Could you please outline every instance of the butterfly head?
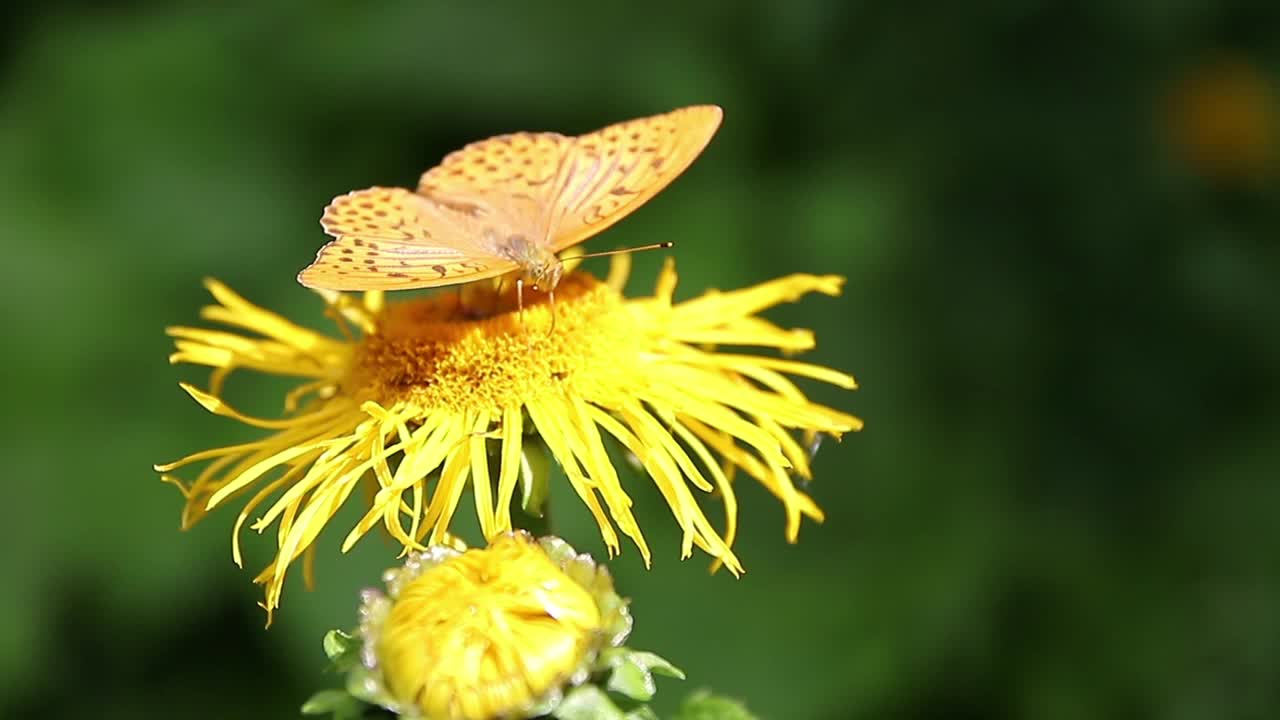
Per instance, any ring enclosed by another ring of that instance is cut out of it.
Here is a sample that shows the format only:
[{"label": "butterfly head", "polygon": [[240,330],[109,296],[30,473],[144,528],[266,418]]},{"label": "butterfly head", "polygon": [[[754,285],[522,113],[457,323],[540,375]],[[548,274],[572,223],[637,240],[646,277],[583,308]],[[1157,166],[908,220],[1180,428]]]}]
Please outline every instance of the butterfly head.
[{"label": "butterfly head", "polygon": [[563,273],[563,264],[553,251],[542,245],[528,241],[523,235],[511,235],[501,246],[501,253],[519,265],[524,283],[534,289],[542,291],[551,291],[557,286]]},{"label": "butterfly head", "polygon": [[563,271],[563,266],[560,260],[552,253],[546,253],[550,256],[548,260],[532,263],[523,267],[523,275],[525,280],[534,290],[545,291],[551,291],[559,284]]}]

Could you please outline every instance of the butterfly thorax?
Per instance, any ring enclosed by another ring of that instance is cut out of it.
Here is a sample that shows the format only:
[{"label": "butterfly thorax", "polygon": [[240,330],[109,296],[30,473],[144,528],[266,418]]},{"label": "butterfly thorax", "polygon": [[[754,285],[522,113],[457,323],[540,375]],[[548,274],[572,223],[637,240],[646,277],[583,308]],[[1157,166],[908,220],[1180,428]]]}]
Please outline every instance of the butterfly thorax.
[{"label": "butterfly thorax", "polygon": [[534,288],[545,291],[553,290],[557,285],[563,273],[563,266],[556,254],[544,246],[531,241],[521,234],[512,234],[503,238],[496,231],[487,230],[484,237],[499,255],[516,263],[520,268],[524,282]]}]

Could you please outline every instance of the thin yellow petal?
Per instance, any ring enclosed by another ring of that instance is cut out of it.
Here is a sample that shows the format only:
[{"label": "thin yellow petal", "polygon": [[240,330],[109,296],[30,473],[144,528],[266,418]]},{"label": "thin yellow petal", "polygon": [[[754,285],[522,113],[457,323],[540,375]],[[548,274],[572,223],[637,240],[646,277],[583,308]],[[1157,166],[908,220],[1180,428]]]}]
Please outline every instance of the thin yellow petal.
[{"label": "thin yellow petal", "polygon": [[243,567],[243,562],[239,538],[244,523],[260,503],[299,475],[307,466],[299,464],[289,469],[281,477],[265,486],[249,500],[240,512],[233,527],[232,536],[232,553],[234,563],[239,567]]},{"label": "thin yellow petal", "polygon": [[379,489],[370,504],[369,510],[349,533],[342,544],[342,552],[347,552],[359,539],[381,520],[391,530],[402,494],[416,484],[420,484],[425,476],[435,470],[443,462],[455,436],[456,419],[448,413],[432,413],[424,418],[420,427],[413,432],[409,443],[405,444],[403,457],[390,485]]},{"label": "thin yellow petal", "polygon": [[655,285],[654,297],[662,302],[667,306],[671,305],[674,292],[678,282],[678,275],[675,268],[674,258],[668,257],[664,259],[664,263]]},{"label": "thin yellow petal", "polygon": [[839,296],[846,278],[834,275],[817,276],[806,274],[793,274],[744,289],[719,293],[708,293],[702,297],[681,303],[674,309],[679,316],[725,319],[735,317],[754,315],[764,309],[786,302],[795,302],[808,293],[817,292],[830,296]]},{"label": "thin yellow petal", "polygon": [[853,430],[857,423],[855,418],[813,403],[799,404],[722,375],[683,367],[668,367],[665,371],[673,386],[708,403],[719,403],[752,415],[768,416],[789,427],[807,427],[837,434]]},{"label": "thin yellow petal", "polygon": [[707,329],[673,330],[673,335],[683,342],[697,344],[754,346],[764,346],[796,351],[805,351],[813,348],[815,344],[811,333],[807,331],[792,330],[771,332],[756,328],[715,327]]},{"label": "thin yellow petal", "polygon": [[273,455],[257,463],[226,484],[211,496],[205,506],[205,510],[212,510],[230,495],[240,489],[246,487],[256,481],[260,476],[274,468],[281,466],[318,448],[321,448],[333,442],[328,440],[309,443],[289,448]]},{"label": "thin yellow petal", "polygon": [[602,428],[620,442],[634,455],[638,458],[658,489],[682,528],[691,526],[683,505],[675,494],[674,487],[683,483],[683,479],[673,460],[659,447],[649,446],[634,433],[611,415],[593,406],[588,405],[587,410],[592,419]]},{"label": "thin yellow petal", "polygon": [[284,429],[307,423],[312,423],[339,414],[345,410],[344,406],[337,404],[328,405],[314,412],[292,418],[277,420],[268,420],[247,416],[233,409],[219,398],[196,388],[188,383],[179,383],[180,387],[207,410],[216,415],[233,418],[245,424],[266,429]]},{"label": "thin yellow petal", "polygon": [[724,431],[756,448],[763,459],[786,466],[787,462],[776,440],[759,428],[714,400],[692,393],[693,388],[686,386],[677,387],[665,385],[652,385],[649,389],[658,405],[663,405],[678,413],[692,417]]},{"label": "thin yellow petal", "polygon": [[156,472],[166,473],[189,464],[222,456],[239,454],[249,450],[257,449],[265,445],[264,441],[257,441],[206,450],[191,454],[170,463],[152,465]]},{"label": "thin yellow petal", "polygon": [[[461,497],[470,469],[469,443],[464,441],[459,443],[451,450],[428,508],[426,518],[423,523],[423,530],[430,529],[431,535],[427,545],[437,544],[448,529]],[[470,425],[474,426],[474,419],[468,418]]]},{"label": "thin yellow petal", "polygon": [[[857,389],[857,383],[852,375],[813,364],[765,356],[736,355],[721,353],[689,353],[679,355],[681,361],[686,362],[711,365],[750,375],[758,379],[765,376],[759,370],[765,368],[797,376],[806,377],[847,389]],[[772,387],[773,383],[761,380]]]},{"label": "thin yellow petal", "polygon": [[699,438],[675,418],[669,425],[682,440],[692,448],[714,480],[721,495],[725,513],[726,527],[723,537],[726,546],[732,547],[736,538],[737,526],[737,500],[731,482],[709,451]]},{"label": "thin yellow petal", "polygon": [[518,407],[508,407],[503,412],[501,433],[502,437],[501,459],[497,497],[497,510],[495,518],[495,531],[508,531],[512,529],[510,509],[519,477],[521,464],[523,410]]},{"label": "thin yellow petal", "polygon": [[612,289],[615,293],[622,294],[631,270],[631,256],[626,253],[622,253],[611,256],[611,261],[605,284]]},{"label": "thin yellow petal", "polygon": [[683,480],[700,483],[699,487],[709,491],[711,487],[684,452],[660,423],[636,402],[620,409],[633,431],[651,446],[661,446],[680,469],[680,481],[673,483],[672,489],[688,521],[682,556],[687,557],[691,554],[690,543],[697,543],[714,556],[729,558],[732,554],[728,547],[707,520]]},{"label": "thin yellow petal", "polygon": [[495,527],[495,513],[494,509],[485,434],[489,425],[489,413],[483,410],[478,416],[469,443],[473,495],[482,535],[488,540],[496,535]]},{"label": "thin yellow petal", "polygon": [[591,419],[587,411],[585,402],[576,398],[566,398],[564,411],[571,414],[561,419],[559,426],[569,442],[570,449],[579,459],[604,498],[611,516],[619,529],[635,543],[644,557],[648,559],[650,552],[631,509],[632,501],[623,488],[606,450],[596,424]]},{"label": "thin yellow petal", "polygon": [[591,512],[598,525],[610,556],[616,555],[620,550],[617,535],[595,494],[591,483],[582,472],[574,455],[569,449],[564,435],[555,420],[554,411],[546,408],[541,401],[531,400],[526,403],[530,417],[541,436],[565,472],[574,490]]},{"label": "thin yellow petal", "polygon": [[340,349],[342,345],[313,331],[295,324],[276,314],[250,303],[218,281],[207,278],[205,285],[221,306],[208,306],[202,313],[202,317],[257,332],[269,337],[284,341],[300,349],[313,351],[319,348],[330,350],[336,348]]}]

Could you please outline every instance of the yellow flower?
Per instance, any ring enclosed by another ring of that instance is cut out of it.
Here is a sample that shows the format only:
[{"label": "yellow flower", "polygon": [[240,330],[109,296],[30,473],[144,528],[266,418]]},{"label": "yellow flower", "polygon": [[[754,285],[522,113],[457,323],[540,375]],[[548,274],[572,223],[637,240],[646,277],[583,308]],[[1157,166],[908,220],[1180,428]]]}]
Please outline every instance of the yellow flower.
[{"label": "yellow flower", "polygon": [[487,548],[462,551],[441,545],[411,555],[404,568],[387,573],[388,594],[366,590],[361,608],[362,668],[353,685],[362,696],[407,717],[424,717],[433,720],[482,720],[499,717],[528,717],[547,713],[557,705],[566,686],[583,683],[594,669],[601,650],[620,645],[631,630],[631,618],[624,602],[614,591],[609,571],[557,538],[534,539],[527,532],[519,531],[497,535]]},{"label": "yellow flower", "polygon": [[[808,452],[792,433],[836,435],[861,428],[859,419],[809,401],[786,375],[802,376],[853,389],[851,375],[779,357],[716,351],[715,345],[764,346],[794,353],[814,346],[811,332],[778,328],[755,313],[810,292],[838,295],[842,277],[794,275],[733,292],[710,292],[688,302],[672,303],[677,274],[668,260],[652,297],[626,299],[620,292],[629,268],[624,258],[614,263],[607,283],[581,272],[569,273],[556,290],[554,321],[547,301],[529,302],[517,313],[511,289],[477,283],[458,291],[385,304],[381,294],[323,294],[346,339],[327,337],[249,303],[215,280],[205,283],[219,304],[204,308],[202,317],[246,332],[172,327],[177,348],[169,360],[213,367],[209,390],[181,385],[205,409],[272,432],[259,440],[197,453],[155,468],[187,496],[182,524],[188,528],[209,510],[252,491],[236,525],[232,557],[242,563],[238,534],[245,520],[270,498],[266,511],[250,526],[259,532],[277,524],[278,553],[255,581],[265,585],[268,614],[278,605],[286,569],[309,549],[324,526],[362,481],[370,486],[368,510],[344,540],[344,551],[379,523],[409,552],[442,542],[468,484],[483,535],[490,539],[513,528],[510,509],[520,477],[527,432],[538,434],[596,520],[610,555],[620,551],[619,531],[634,542],[648,565],[651,554],[605,444],[608,436],[632,454],[656,483],[683,531],[682,558],[698,546],[736,574],[742,566],[730,548],[736,532],[736,500],[731,475],[741,469],[779,497],[786,511],[786,537],[795,542],[802,515],[821,521],[821,509],[791,481],[810,477]],[[262,419],[241,414],[221,399],[227,375],[242,368],[307,380],[285,396],[283,419]],[[694,491],[719,493],[726,515],[724,531],[716,530],[696,502]],[[182,482],[167,473],[198,461],[208,463],[192,482]]]}]

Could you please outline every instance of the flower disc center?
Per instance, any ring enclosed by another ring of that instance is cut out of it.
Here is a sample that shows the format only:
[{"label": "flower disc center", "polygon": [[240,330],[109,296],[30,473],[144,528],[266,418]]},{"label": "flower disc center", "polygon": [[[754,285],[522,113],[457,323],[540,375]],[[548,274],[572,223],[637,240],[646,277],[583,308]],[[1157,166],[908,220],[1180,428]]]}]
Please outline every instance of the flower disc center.
[{"label": "flower disc center", "polygon": [[491,411],[518,406],[530,398],[623,371],[635,364],[643,335],[624,308],[622,296],[586,273],[571,273],[556,289],[552,322],[552,304],[546,295],[526,292],[524,312],[515,309],[475,318],[476,308],[514,306],[514,290],[474,289],[388,305],[378,323],[378,330],[361,341],[346,389],[354,395],[398,400],[424,407],[448,407],[460,410]]}]

